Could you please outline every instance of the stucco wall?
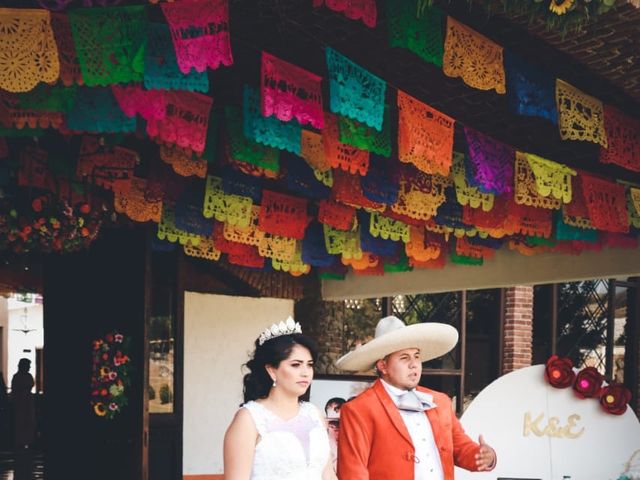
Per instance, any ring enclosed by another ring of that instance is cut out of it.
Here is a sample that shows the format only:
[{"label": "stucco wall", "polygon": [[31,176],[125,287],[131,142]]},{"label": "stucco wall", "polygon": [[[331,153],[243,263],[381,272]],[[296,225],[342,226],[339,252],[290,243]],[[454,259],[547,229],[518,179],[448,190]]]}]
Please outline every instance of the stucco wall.
[{"label": "stucco wall", "polygon": [[264,328],[293,314],[293,301],[280,299],[236,297],[186,292],[184,306],[184,403],[183,474],[188,475],[219,474],[223,472],[223,441],[224,433],[242,400],[242,365],[247,361],[255,340]]}]

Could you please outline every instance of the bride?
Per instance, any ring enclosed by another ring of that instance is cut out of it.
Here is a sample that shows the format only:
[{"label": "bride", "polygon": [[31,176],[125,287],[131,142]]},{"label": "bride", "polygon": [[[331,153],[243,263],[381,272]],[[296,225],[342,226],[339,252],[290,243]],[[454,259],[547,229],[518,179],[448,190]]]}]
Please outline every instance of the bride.
[{"label": "bride", "polygon": [[329,457],[330,450],[326,424],[324,418],[315,406],[299,399],[308,389],[313,378],[313,364],[318,354],[315,343],[310,337],[302,335],[300,325],[290,317],[286,321],[266,329],[255,342],[255,353],[246,365],[250,371],[244,378],[244,403],[235,416],[227,430],[224,441],[224,480],[331,480],[336,479]]}]

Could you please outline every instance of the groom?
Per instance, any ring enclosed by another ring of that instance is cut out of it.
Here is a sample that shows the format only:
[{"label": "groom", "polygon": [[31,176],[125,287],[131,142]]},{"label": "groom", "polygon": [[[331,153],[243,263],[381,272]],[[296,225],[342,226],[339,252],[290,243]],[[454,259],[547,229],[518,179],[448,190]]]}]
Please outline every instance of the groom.
[{"label": "groom", "polygon": [[418,386],[422,371],[422,362],[444,355],[456,345],[459,335],[453,326],[437,323],[424,323],[407,326],[398,318],[391,316],[381,319],[377,326],[374,339],[340,358],[336,364],[340,369],[352,371],[366,371],[376,366],[379,378],[370,389],[342,406],[340,435],[338,445],[338,476],[340,480],[386,480],[391,479],[412,480],[454,480],[454,464],[472,471],[488,471],[494,469],[497,459],[495,451],[479,436],[479,445],[467,436],[455,415],[449,397],[445,394]]}]

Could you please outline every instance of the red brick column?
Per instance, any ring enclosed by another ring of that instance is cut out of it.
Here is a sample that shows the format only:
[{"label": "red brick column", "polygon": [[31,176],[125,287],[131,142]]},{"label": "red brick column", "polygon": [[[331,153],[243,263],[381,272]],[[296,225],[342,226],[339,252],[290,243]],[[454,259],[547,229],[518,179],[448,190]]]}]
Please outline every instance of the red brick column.
[{"label": "red brick column", "polygon": [[516,286],[506,289],[505,296],[505,314],[503,336],[502,374],[506,374],[512,371],[531,365],[532,358],[533,316],[533,286]]}]

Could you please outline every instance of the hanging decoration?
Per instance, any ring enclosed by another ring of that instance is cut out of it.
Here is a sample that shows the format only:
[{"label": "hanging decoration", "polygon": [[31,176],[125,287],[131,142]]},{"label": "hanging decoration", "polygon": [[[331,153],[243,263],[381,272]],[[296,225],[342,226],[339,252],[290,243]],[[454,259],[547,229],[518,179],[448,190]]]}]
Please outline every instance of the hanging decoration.
[{"label": "hanging decoration", "polygon": [[113,85],[111,88],[115,98],[119,105],[121,110],[129,117],[135,117],[138,113],[144,120],[161,120],[166,116],[167,104],[163,90],[143,90],[141,85]]},{"label": "hanging decoration", "polygon": [[12,92],[24,92],[32,90],[39,82],[54,83],[60,75],[60,65],[57,48],[50,20],[50,13],[45,10],[0,8],[0,23],[2,30],[0,37],[0,51],[5,52],[0,58],[0,88]]},{"label": "hanging decoration", "polygon": [[88,86],[104,86],[112,84],[143,81],[144,55],[147,39],[146,31],[147,23],[145,6],[128,6],[103,9],[76,9],[68,13],[75,46],[84,84]]},{"label": "hanging decoration", "polygon": [[204,217],[203,213],[202,202],[203,193],[202,188],[196,188],[194,189],[188,189],[182,192],[176,200],[174,207],[174,219],[176,228],[187,233],[198,235],[203,238],[210,236],[213,230],[213,220],[209,218]]},{"label": "hanging decoration", "polygon": [[205,218],[214,218],[220,222],[224,222],[241,227],[248,227],[251,223],[253,202],[251,198],[238,195],[231,195],[225,194],[222,188],[222,178],[209,175],[206,180],[204,199],[203,214]]},{"label": "hanging decoration", "polygon": [[161,218],[157,230],[157,237],[161,240],[165,240],[172,243],[179,242],[180,245],[184,245],[188,242],[195,246],[199,245],[200,236],[180,229],[176,226],[175,217],[175,203],[165,200],[163,203]]},{"label": "hanging decoration", "polygon": [[380,131],[383,124],[386,88],[386,82],[366,70],[331,48],[325,47],[327,67],[329,73],[330,111],[361,122]]},{"label": "hanging decoration", "polygon": [[576,181],[571,183],[573,192],[571,202],[563,206],[563,222],[571,226],[584,229],[595,229],[590,219],[589,213],[583,191],[582,174],[585,172],[580,172]]},{"label": "hanging decoration", "polygon": [[[222,224],[222,235],[225,241],[240,243],[246,245],[257,246],[261,243],[262,237],[258,229],[260,206],[252,205],[251,218],[248,226],[244,226],[235,225],[226,222]],[[221,224],[216,224],[219,230]]]},{"label": "hanging decoration", "polygon": [[512,147],[497,141],[465,125],[464,130],[467,143],[471,169],[467,172],[467,178],[473,180],[472,184],[478,187],[481,192],[499,194],[511,192],[513,188],[513,175],[514,151]]},{"label": "hanging decoration", "polygon": [[82,141],[81,150],[76,169],[77,177],[108,190],[116,192],[126,192],[130,189],[135,167],[139,161],[138,154],[134,151],[116,145],[111,151],[99,145],[96,138],[85,136]]},{"label": "hanging decoration", "polygon": [[552,197],[559,200],[564,204],[571,202],[572,194],[572,177],[576,176],[576,171],[570,168],[555,162],[551,161],[530,153],[518,152],[516,155],[526,159],[535,178],[535,182],[537,193],[544,197]]},{"label": "hanging decoration", "polygon": [[51,13],[51,23],[57,48],[60,65],[60,79],[64,86],[70,86],[76,84],[81,85],[84,83],[80,67],[72,34],[69,18],[66,14],[58,13]]},{"label": "hanging decoration", "polygon": [[[75,96],[70,100],[62,89],[54,89],[45,84],[40,84],[44,87],[37,86],[32,92],[37,92],[47,90],[56,92],[46,98],[37,99],[35,95],[30,97],[31,92],[20,95],[7,92],[0,90],[0,110],[4,110],[5,114],[4,124],[8,126],[12,126],[26,131],[31,129],[52,127],[57,129],[61,127],[64,121],[63,115],[63,111],[48,111],[40,108],[49,108],[54,107],[58,110],[69,107],[75,100]],[[65,96],[69,101],[65,103]]]},{"label": "hanging decoration", "polygon": [[386,0],[389,40],[389,46],[404,48],[412,52],[425,61],[441,67],[443,59],[444,50],[443,35],[445,15],[442,10],[432,4],[423,8],[420,0]]},{"label": "hanging decoration", "polygon": [[66,120],[66,127],[73,132],[111,133],[136,131],[136,119],[127,117],[120,108],[110,88],[106,87],[78,87],[74,106],[68,114]]},{"label": "hanging decoration", "polygon": [[17,178],[18,185],[22,186],[40,188],[45,190],[49,188],[48,181],[48,170],[47,166],[48,152],[42,149],[34,147],[26,147],[20,152],[19,163],[19,168]]},{"label": "hanging decoration", "polygon": [[556,79],[556,101],[558,113],[558,123],[560,135],[562,139],[587,141],[597,143],[606,148],[608,146],[606,133],[604,129],[604,120],[603,105],[601,101],[584,93],[561,79]]},{"label": "hanging decoration", "polygon": [[147,27],[148,39],[145,51],[144,66],[144,85],[147,90],[158,89],[196,91],[204,93],[209,92],[209,81],[206,71],[200,72],[191,69],[186,75],[179,69],[174,49],[169,28],[166,23],[149,23]]},{"label": "hanging decoration", "polygon": [[193,245],[189,242],[183,246],[184,253],[187,255],[192,257],[205,259],[211,261],[218,261],[221,256],[221,252],[216,249],[212,238],[208,237],[202,237],[196,246]]},{"label": "hanging decoration", "polygon": [[624,114],[610,105],[604,104],[604,124],[608,147],[600,147],[600,162],[608,164],[612,163],[636,172],[640,172],[640,120],[635,119]]},{"label": "hanging decoration", "polygon": [[325,224],[337,230],[350,231],[356,226],[355,207],[345,205],[331,200],[322,200],[319,202],[318,215],[317,213],[318,222]]},{"label": "hanging decoration", "polygon": [[287,122],[294,118],[302,125],[308,124],[317,129],[323,129],[324,121],[322,106],[323,105],[321,87],[322,78],[290,63],[284,61],[268,53],[263,51],[261,71],[262,82],[261,91],[261,114],[266,117],[273,115],[281,121]]},{"label": "hanging decoration", "polygon": [[555,78],[540,68],[531,65],[515,54],[506,49],[504,57],[507,90],[506,94],[511,111],[519,115],[536,116],[547,119],[554,124],[558,124],[555,96]]},{"label": "hanging decoration", "polygon": [[456,200],[461,205],[468,205],[472,208],[482,208],[483,211],[490,211],[493,207],[494,199],[494,195],[490,193],[483,193],[476,187],[471,186],[467,181],[465,169],[465,155],[459,152],[453,152],[453,156],[452,175],[456,193]]},{"label": "hanging decoration", "polygon": [[399,221],[383,216],[376,212],[372,212],[370,216],[369,231],[373,237],[385,239],[390,239],[396,242],[400,240],[405,243],[409,242],[410,234],[409,225]]},{"label": "hanging decoration", "polygon": [[391,206],[391,211],[414,218],[423,220],[427,220],[436,215],[437,209],[445,200],[445,188],[451,184],[450,179],[439,175],[431,175],[415,170],[405,168],[401,170],[399,183],[400,188],[397,202]]},{"label": "hanging decoration", "polygon": [[311,167],[322,172],[330,170],[331,166],[325,155],[325,149],[322,135],[308,130],[302,130],[301,135],[301,148],[300,155],[309,165]]},{"label": "hanging decoration", "polygon": [[[50,17],[55,45],[50,50],[59,56],[59,83],[37,80],[28,91],[0,91],[0,252],[70,252],[89,246],[104,221],[158,223],[156,245],[180,243],[186,255],[243,267],[300,276],[315,268],[319,275],[341,279],[348,270],[360,275],[378,275],[418,268],[442,268],[446,263],[481,265],[503,246],[527,256],[542,253],[575,255],[605,248],[637,248],[640,225],[640,186],[605,180],[572,169],[527,152],[519,152],[467,126],[463,128],[468,151],[453,153],[455,120],[399,90],[397,104],[385,104],[387,83],[332,49],[326,48],[331,113],[323,112],[321,77],[263,51],[259,91],[246,87],[242,106],[222,83],[224,117],[209,93],[208,69],[230,63],[228,3],[221,0],[184,0],[151,8],[164,11],[167,23],[147,23],[147,6],[72,11]],[[599,103],[510,54],[505,56],[506,72],[502,66],[502,49],[450,18],[447,27],[448,46],[443,48],[443,12],[420,0],[387,1],[390,44],[413,52],[478,88],[504,90],[504,77],[509,83],[509,101],[514,112],[559,121],[559,130],[600,144],[600,159],[637,172],[638,120]],[[100,134],[83,136],[79,145],[72,137],[85,131]],[[398,136],[391,139],[397,117]],[[160,145],[148,145],[145,134]],[[0,23],[9,11],[0,9]]]},{"label": "hanging decoration", "polygon": [[[543,164],[545,160],[532,154],[527,154],[520,152],[516,152],[515,171],[515,185],[514,198],[516,203],[526,205],[533,206],[538,208],[559,209],[562,204],[561,198],[563,194],[563,190],[568,189],[568,204],[571,196],[570,191],[571,183],[569,174],[562,174],[555,180],[559,180],[559,186],[553,183],[553,179],[554,169],[550,172],[546,171],[544,167],[554,168],[548,164]],[[536,170],[531,166],[536,165]],[[543,189],[539,188],[540,183]],[[545,175],[545,173],[550,173],[550,175]],[[567,168],[566,171],[572,171]],[[554,191],[551,196],[553,187]]]},{"label": "hanging decoration", "polygon": [[283,122],[274,116],[268,117],[263,116],[260,104],[260,95],[257,90],[245,85],[243,99],[243,130],[245,137],[255,142],[275,148],[288,151],[299,155],[301,148],[301,126],[295,122]]},{"label": "hanging decoration", "polygon": [[455,120],[399,90],[397,98],[399,112],[398,129],[398,153],[400,161],[412,164],[425,173],[442,175],[447,176],[451,167],[454,129]]},{"label": "hanging decoration", "polygon": [[336,263],[336,256],[328,253],[325,247],[324,240],[324,234],[322,225],[317,222],[311,222],[306,231],[305,237],[302,242],[302,252],[301,257],[303,262],[314,267],[330,267]]},{"label": "hanging decoration", "polygon": [[201,178],[205,178],[208,166],[206,159],[194,156],[192,150],[175,146],[161,145],[159,151],[159,156],[161,160],[170,165],[175,173],[184,177],[195,176]]},{"label": "hanging decoration", "polygon": [[420,262],[425,262],[439,258],[444,248],[446,248],[446,242],[443,238],[436,234],[427,234],[424,227],[410,226],[410,239],[407,243],[405,249],[410,261],[413,260]]},{"label": "hanging decoration", "polygon": [[626,208],[626,196],[624,186],[582,172],[580,176],[585,203],[588,211],[589,217],[594,227],[600,230],[621,233],[629,233],[629,223],[628,214]]},{"label": "hanging decoration", "polygon": [[341,142],[339,136],[338,121],[336,116],[328,113],[325,113],[325,128],[322,135],[324,150],[324,160],[328,162],[331,167],[335,169],[339,168],[352,174],[366,175],[369,167],[369,152]]},{"label": "hanging decoration", "polygon": [[320,7],[324,4],[328,8],[334,11],[343,13],[348,18],[352,20],[360,20],[368,27],[373,28],[376,26],[377,14],[376,0],[313,0],[313,7],[316,8]]},{"label": "hanging decoration", "polygon": [[301,240],[304,236],[304,231],[310,220],[307,214],[307,200],[305,199],[279,193],[265,189],[263,191],[259,222],[259,228],[261,231],[275,235],[289,237]]},{"label": "hanging decoration", "polygon": [[222,64],[226,66],[232,65],[233,59],[230,45],[228,0],[188,0],[174,3],[165,2],[160,4],[163,13],[169,25],[178,65],[182,74],[189,74],[192,68],[199,72],[203,72],[208,68],[214,70]]},{"label": "hanging decoration", "polygon": [[247,175],[232,168],[227,168],[224,169],[222,177],[222,189],[225,194],[233,194],[251,198],[254,203],[258,205],[261,201],[262,191],[262,186],[260,180],[255,177]]},{"label": "hanging decoration", "polygon": [[148,198],[144,195],[147,191],[147,180],[139,177],[132,177],[131,186],[127,191],[118,191],[114,192],[114,208],[116,212],[124,214],[132,220],[138,222],[146,222],[151,221],[159,224],[161,219],[162,205],[162,201],[158,199]]},{"label": "hanging decoration", "polygon": [[309,197],[316,200],[325,199],[330,196],[330,188],[319,180],[315,175],[313,169],[301,158],[290,154],[286,157],[286,183],[289,191],[303,197]]},{"label": "hanging decoration", "polygon": [[325,224],[323,227],[326,252],[333,255],[342,255],[342,258],[351,259],[362,259],[363,253],[360,244],[360,237],[358,229],[351,231],[342,231],[336,230]]},{"label": "hanging decoration", "polygon": [[361,184],[363,195],[371,201],[388,205],[396,203],[398,195],[399,187],[397,179],[398,175],[393,169],[391,160],[372,154],[370,158],[369,168],[366,175],[361,178]]},{"label": "hanging decoration", "polygon": [[301,242],[297,242],[295,251],[290,260],[285,261],[273,258],[272,261],[272,266],[275,271],[283,271],[288,273],[295,277],[308,274],[311,270],[311,266],[303,261],[302,256],[302,246]]},{"label": "hanging decoration", "polygon": [[628,202],[627,207],[629,214],[629,222],[635,229],[640,229],[640,187],[634,187],[629,185],[627,188],[627,196]]},{"label": "hanging decoration", "polygon": [[374,211],[382,211],[386,208],[385,204],[369,200],[363,193],[361,182],[361,177],[358,175],[353,175],[346,172],[341,169],[334,169],[333,176],[332,199],[344,204],[350,206],[360,209],[361,208],[368,209]]},{"label": "hanging decoration", "polygon": [[239,108],[230,106],[225,108],[225,113],[228,138],[228,148],[230,157],[236,161],[243,162],[274,172],[279,172],[279,151],[248,139],[244,135],[242,114]]},{"label": "hanging decoration", "polygon": [[590,242],[596,242],[598,239],[598,232],[594,229],[586,229],[573,226],[565,222],[562,216],[558,215],[556,219],[555,228],[555,237],[558,241],[567,240],[574,240]]},{"label": "hanging decoration", "polygon": [[258,230],[257,232],[259,240],[258,246],[258,253],[265,258],[274,259],[283,262],[287,262],[292,259],[296,249],[296,239],[282,236],[274,235]]},{"label": "hanging decoration", "polygon": [[213,102],[213,97],[194,92],[185,92],[165,91],[166,107],[165,116],[161,119],[149,118],[146,129],[150,137],[156,137],[159,141],[191,149],[201,154],[205,149],[209,117]]},{"label": "hanging decoration", "polygon": [[513,198],[508,199],[507,216],[504,226],[505,231],[511,234],[515,234],[519,233],[523,235],[537,237],[550,238],[552,231],[552,211],[548,209],[532,207],[532,206],[517,204]]},{"label": "hanging decoration", "polygon": [[443,72],[450,77],[460,77],[469,86],[482,90],[489,90],[494,89],[498,93],[502,94],[506,93],[503,59],[503,48],[472,29],[448,16],[447,21],[447,28],[444,47]]},{"label": "hanging decoration", "polygon": [[373,128],[348,118],[340,116],[338,118],[339,138],[340,142],[386,157],[390,157],[392,149],[390,129],[389,108],[385,107],[384,118],[382,128],[379,132]]}]

